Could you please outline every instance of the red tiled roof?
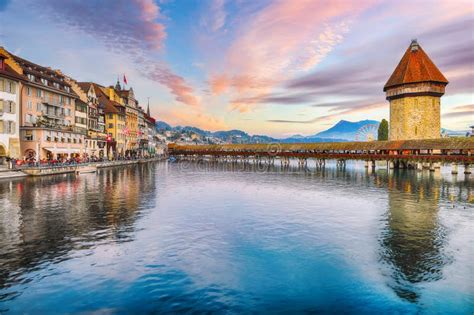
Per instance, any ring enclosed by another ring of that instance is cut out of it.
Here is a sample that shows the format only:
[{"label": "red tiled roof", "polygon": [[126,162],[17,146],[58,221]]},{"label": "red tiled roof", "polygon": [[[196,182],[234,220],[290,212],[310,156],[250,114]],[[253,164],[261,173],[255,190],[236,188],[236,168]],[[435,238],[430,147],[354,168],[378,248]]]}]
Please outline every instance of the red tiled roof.
[{"label": "red tiled roof", "polygon": [[5,68],[4,70],[0,69],[0,76],[4,75],[2,76],[8,77],[11,79],[13,79],[21,81],[26,81],[26,80],[23,76],[19,74],[15,71],[7,64],[5,64]]},{"label": "red tiled roof", "polygon": [[119,110],[114,106],[114,102],[113,102],[108,98],[103,89],[103,87],[95,83],[91,83],[94,87],[95,92],[99,102],[104,108],[105,113],[119,113]]},{"label": "red tiled roof", "polygon": [[417,42],[414,40],[408,48],[394,71],[384,87],[385,92],[387,88],[404,84],[422,82],[436,82],[448,84],[448,81]]},{"label": "red tiled roof", "polygon": [[87,82],[76,82],[79,87],[83,92],[87,93],[89,91],[90,85],[93,83]]}]

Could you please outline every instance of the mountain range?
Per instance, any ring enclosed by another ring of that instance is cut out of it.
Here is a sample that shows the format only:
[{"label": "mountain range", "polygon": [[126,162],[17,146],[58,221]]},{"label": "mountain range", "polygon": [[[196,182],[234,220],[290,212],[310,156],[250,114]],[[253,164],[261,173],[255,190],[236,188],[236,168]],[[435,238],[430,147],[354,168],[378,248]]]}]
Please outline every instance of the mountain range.
[{"label": "mountain range", "polygon": [[[267,143],[271,142],[290,143],[336,142],[354,141],[355,140],[365,141],[370,138],[376,139],[379,122],[375,120],[365,120],[354,122],[343,120],[340,121],[328,129],[315,134],[307,136],[299,135],[295,135],[285,138],[275,138],[264,135],[250,135],[244,131],[238,130],[219,131],[213,132],[200,129],[196,127],[188,126],[178,126],[174,127],[163,121],[156,121],[156,129],[162,134],[168,131],[174,134],[170,140],[178,140],[184,135],[190,137],[194,134],[201,138],[201,143],[204,139],[206,143]],[[441,133],[451,136],[465,136],[468,131],[453,131],[442,128]]]},{"label": "mountain range", "polygon": [[285,138],[275,138],[264,135],[250,135],[244,131],[238,130],[219,131],[213,132],[200,129],[196,127],[188,126],[178,126],[174,127],[163,121],[157,121],[156,126],[157,130],[162,133],[169,131],[182,134],[195,134],[201,137],[210,138],[216,138],[225,143],[261,143],[265,142],[300,143],[323,142],[351,141],[355,140],[362,127],[367,126],[373,134],[373,129],[378,127],[379,122],[374,120],[366,120],[355,122],[341,120],[334,126],[324,131],[309,136],[295,135]]}]

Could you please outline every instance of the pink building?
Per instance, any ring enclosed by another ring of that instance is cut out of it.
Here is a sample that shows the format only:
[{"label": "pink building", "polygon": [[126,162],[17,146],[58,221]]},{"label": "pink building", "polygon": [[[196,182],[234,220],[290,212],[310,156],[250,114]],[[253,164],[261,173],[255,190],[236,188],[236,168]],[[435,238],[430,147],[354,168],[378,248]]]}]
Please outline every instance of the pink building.
[{"label": "pink building", "polygon": [[25,82],[21,88],[20,144],[22,157],[39,159],[52,158],[67,158],[81,155],[84,151],[84,143],[87,130],[75,127],[75,103],[78,97],[72,90],[70,85],[60,71],[38,65],[9,53],[9,62],[13,63],[19,74],[25,78]]}]

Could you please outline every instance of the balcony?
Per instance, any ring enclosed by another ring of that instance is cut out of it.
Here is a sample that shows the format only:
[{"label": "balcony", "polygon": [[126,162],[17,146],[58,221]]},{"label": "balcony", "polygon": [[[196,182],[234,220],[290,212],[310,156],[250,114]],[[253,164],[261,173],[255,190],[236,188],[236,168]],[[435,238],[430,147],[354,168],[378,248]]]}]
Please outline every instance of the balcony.
[{"label": "balcony", "polygon": [[65,114],[63,112],[56,110],[50,110],[46,109],[48,110],[43,110],[41,111],[42,115],[48,117],[52,118],[56,118],[61,119],[65,117]]}]

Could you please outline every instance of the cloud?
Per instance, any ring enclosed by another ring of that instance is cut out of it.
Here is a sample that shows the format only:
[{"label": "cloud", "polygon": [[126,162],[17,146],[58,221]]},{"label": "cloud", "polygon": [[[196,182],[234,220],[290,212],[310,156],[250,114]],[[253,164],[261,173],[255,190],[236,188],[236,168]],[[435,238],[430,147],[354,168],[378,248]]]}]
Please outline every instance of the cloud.
[{"label": "cloud", "polygon": [[52,15],[46,15],[49,20],[62,22],[74,29],[93,36],[101,41],[112,51],[118,54],[125,54],[129,56],[134,64],[146,77],[167,87],[179,102],[192,106],[199,106],[199,98],[195,96],[193,88],[186,82],[184,78],[174,73],[165,63],[157,61],[152,57],[152,52],[162,50],[166,36],[165,25],[157,21],[163,19],[158,5],[152,0],[139,0],[93,1],[85,1],[73,0],[69,1],[53,0],[35,2],[38,10],[44,11],[46,9]]},{"label": "cloud", "polygon": [[276,119],[266,120],[269,122],[276,123],[299,124],[312,124],[316,123],[325,122],[340,117],[362,112],[368,112],[377,109],[386,107],[388,105],[385,103],[375,103],[369,104],[363,103],[351,108],[345,109],[337,113],[320,116],[307,120],[288,120]]},{"label": "cloud", "polygon": [[224,123],[222,119],[214,117],[211,115],[194,110],[190,110],[187,108],[174,108],[172,109],[165,109],[160,112],[160,120],[163,120],[173,125],[194,126],[206,130],[214,131],[221,130],[227,130],[228,126]]},{"label": "cloud", "polygon": [[201,26],[205,27],[208,31],[213,32],[217,32],[221,30],[225,25],[226,20],[227,16],[227,12],[225,10],[225,0],[211,0],[210,5],[204,16],[200,20]]},{"label": "cloud", "polygon": [[470,118],[470,119],[474,124],[474,104],[471,104],[467,105],[460,105],[453,108],[453,111],[446,113],[445,113],[441,116],[444,118],[452,119],[450,118]]},{"label": "cloud", "polygon": [[332,1],[328,3],[324,1],[304,0],[297,1],[274,1],[262,9],[246,18],[242,18],[234,40],[226,51],[223,70],[212,73],[209,80],[212,92],[216,94],[230,93],[236,97],[231,103],[231,109],[246,111],[251,103],[238,102],[239,99],[248,98],[248,100],[257,96],[269,93],[273,87],[299,73],[312,69],[322,61],[342,40],[348,31],[354,17],[370,5],[371,1],[358,1],[357,3],[348,1]]}]

